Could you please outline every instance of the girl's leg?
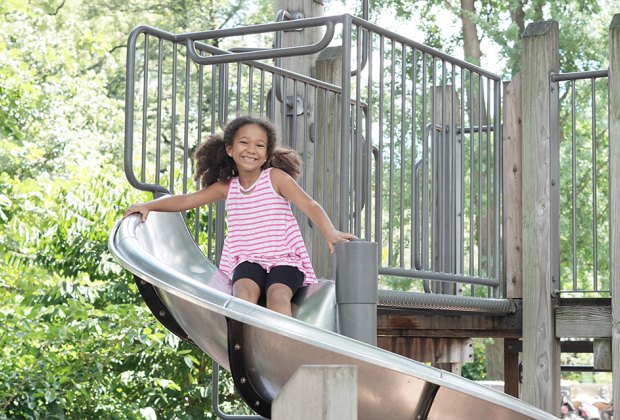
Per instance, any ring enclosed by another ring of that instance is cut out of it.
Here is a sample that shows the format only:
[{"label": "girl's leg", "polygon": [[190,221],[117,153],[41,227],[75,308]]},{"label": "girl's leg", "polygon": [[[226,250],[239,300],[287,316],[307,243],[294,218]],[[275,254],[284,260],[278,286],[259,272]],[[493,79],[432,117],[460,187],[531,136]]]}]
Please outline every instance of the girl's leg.
[{"label": "girl's leg", "polygon": [[292,316],[291,300],[294,292],[287,285],[280,283],[274,283],[267,289],[266,296],[266,304],[267,308],[288,316]]},{"label": "girl's leg", "polygon": [[266,276],[266,272],[259,264],[247,262],[243,262],[236,267],[233,273],[232,279],[233,283],[233,295],[239,298],[250,302],[256,304],[260,297],[263,290]]},{"label": "girl's leg", "polygon": [[303,284],[304,274],[295,267],[289,266],[276,266],[271,268],[265,282],[266,292],[266,307],[270,309],[288,316],[292,316],[291,300],[293,296]]},{"label": "girl's leg", "polygon": [[250,302],[256,304],[259,299],[261,291],[259,286],[254,280],[247,278],[240,278],[234,282],[233,287],[233,294],[234,296]]}]

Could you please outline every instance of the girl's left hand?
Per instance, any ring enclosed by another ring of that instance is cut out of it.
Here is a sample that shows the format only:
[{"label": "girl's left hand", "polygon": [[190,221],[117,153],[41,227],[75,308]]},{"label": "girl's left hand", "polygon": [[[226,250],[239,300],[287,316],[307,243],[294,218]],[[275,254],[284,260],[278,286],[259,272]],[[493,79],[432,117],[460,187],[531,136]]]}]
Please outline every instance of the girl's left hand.
[{"label": "girl's left hand", "polygon": [[325,239],[327,240],[330,253],[334,253],[335,249],[334,244],[341,242],[349,242],[347,241],[358,239],[356,236],[350,233],[338,231],[339,230],[335,230]]}]

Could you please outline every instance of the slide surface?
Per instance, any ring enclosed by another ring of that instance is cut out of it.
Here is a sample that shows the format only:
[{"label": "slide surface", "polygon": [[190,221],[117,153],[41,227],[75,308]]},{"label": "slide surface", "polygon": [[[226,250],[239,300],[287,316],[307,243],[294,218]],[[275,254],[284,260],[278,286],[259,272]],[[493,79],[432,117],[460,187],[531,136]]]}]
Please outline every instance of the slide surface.
[{"label": "slide surface", "polygon": [[460,419],[553,419],[557,418],[517,399],[449,373],[349,338],[336,334],[336,312],[334,283],[326,280],[306,289],[296,302],[294,319],[232,297],[229,281],[200,251],[187,229],[181,214],[151,212],[146,223],[141,223],[138,216],[131,216],[117,223],[110,235],[109,248],[119,263],[138,278],[152,286],[166,310],[159,311],[159,318],[171,317],[187,336],[221,366],[232,372],[239,392],[251,408],[263,416],[269,417],[271,403],[291,376],[302,365],[344,364],[357,366],[358,384],[358,419],[409,419],[426,418],[431,420]]}]

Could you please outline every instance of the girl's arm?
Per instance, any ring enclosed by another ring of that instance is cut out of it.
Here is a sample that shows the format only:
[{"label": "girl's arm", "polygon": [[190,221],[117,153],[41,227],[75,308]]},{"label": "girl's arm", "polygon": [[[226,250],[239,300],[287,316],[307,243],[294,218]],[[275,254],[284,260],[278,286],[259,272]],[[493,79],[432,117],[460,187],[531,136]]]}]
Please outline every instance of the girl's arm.
[{"label": "girl's arm", "polygon": [[271,171],[271,180],[275,191],[291,202],[305,214],[319,229],[327,241],[330,252],[334,253],[334,244],[338,242],[345,242],[356,238],[356,236],[350,233],[338,231],[333,225],[323,208],[302,189],[292,177],[285,172],[274,167]]},{"label": "girl's arm", "polygon": [[124,213],[123,218],[135,213],[140,213],[142,222],[146,221],[150,211],[171,212],[178,212],[187,210],[210,204],[216,201],[225,199],[228,192],[229,182],[220,181],[210,185],[194,193],[178,195],[170,195],[144,203],[136,203],[129,207]]}]

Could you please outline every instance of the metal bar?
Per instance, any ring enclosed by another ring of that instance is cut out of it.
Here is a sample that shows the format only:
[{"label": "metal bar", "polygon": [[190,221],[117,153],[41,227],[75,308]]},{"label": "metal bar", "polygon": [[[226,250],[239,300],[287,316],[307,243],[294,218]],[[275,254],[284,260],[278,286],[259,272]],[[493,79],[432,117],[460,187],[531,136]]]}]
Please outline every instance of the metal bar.
[{"label": "metal bar", "polygon": [[435,271],[401,269],[403,268],[382,267],[380,266],[378,271],[380,275],[387,275],[411,278],[435,280],[450,282],[456,282],[489,286],[495,287],[499,285],[499,281],[496,279],[489,278],[468,276],[448,273],[443,273]]},{"label": "metal bar", "polygon": [[458,59],[434,48],[421,44],[396,33],[390,31],[386,29],[356,17],[352,18],[353,23],[386,37],[420,51],[424,53],[445,61],[458,65],[471,71],[490,78],[494,80],[501,80],[501,77],[480,67],[463,60]]},{"label": "metal bar", "polygon": [[571,183],[572,187],[572,206],[571,210],[572,214],[572,249],[573,265],[572,269],[573,277],[572,281],[573,285],[573,290],[577,290],[578,287],[577,282],[577,250],[576,246],[577,242],[577,221],[576,217],[577,213],[577,192],[576,187],[577,181],[576,177],[577,167],[576,162],[577,158],[576,137],[576,100],[575,81],[571,80],[571,131],[572,155],[572,179]]},{"label": "metal bar", "polygon": [[144,46],[143,81],[142,128],[142,150],[141,173],[141,181],[143,184],[146,180],[146,178],[147,135],[148,111],[148,94],[149,72],[149,37],[145,35]]},{"label": "metal bar", "polygon": [[[494,258],[494,268],[493,275],[495,279],[500,279],[502,270],[501,269],[502,253],[501,249],[502,245],[501,239],[502,213],[501,200],[503,184],[502,167],[503,169],[503,132],[500,128],[501,108],[501,95],[502,81],[495,81],[495,98],[494,129],[495,171],[494,196],[495,209],[494,232],[495,247]],[[493,297],[499,297],[499,294],[505,295],[506,282],[502,282],[499,289],[498,287]],[[498,290],[501,288],[505,290]]]},{"label": "metal bar", "polygon": [[[194,44],[195,39],[188,37],[185,40],[187,51],[192,60],[198,64],[204,65],[230,63],[234,62],[252,60],[271,59],[315,54],[327,47],[331,43],[334,33],[334,24],[329,21],[325,23],[326,30],[322,39],[317,43],[305,46],[253,51],[235,53],[230,51],[228,54],[209,56],[207,57],[199,55]],[[204,32],[205,36],[198,39],[209,39],[218,38],[217,34],[218,30]],[[257,25],[249,28],[255,28],[264,25]],[[177,37],[182,40],[183,35]],[[294,24],[299,24],[299,21],[295,21]],[[318,27],[323,25],[314,25]]]},{"label": "metal bar", "polygon": [[400,260],[400,267],[404,267],[405,243],[405,169],[406,161],[405,163],[406,147],[405,127],[406,95],[406,49],[404,45],[402,45],[401,54],[401,109],[400,113],[401,117],[400,126],[400,140],[401,144],[400,161],[400,192],[399,196],[400,200],[399,204],[400,222],[399,230],[400,236],[399,240],[400,252],[399,250]]},{"label": "metal bar", "polygon": [[[188,176],[187,166],[189,147],[189,118],[191,75],[191,68],[189,59],[186,56],[186,62],[185,95],[184,125],[183,138],[183,190],[186,190],[186,184]],[[174,192],[175,166],[175,144],[174,141],[171,145],[171,161],[170,166],[171,188],[171,192]]]},{"label": "metal bar", "polygon": [[417,87],[416,83],[417,75],[417,50],[412,49],[412,72],[411,115],[411,137],[412,141],[411,150],[411,177],[410,182],[411,188],[411,192],[410,196],[412,209],[412,223],[410,229],[410,237],[412,238],[411,253],[410,258],[412,267],[419,268],[416,263],[418,256],[418,251],[419,247],[418,240],[418,195],[416,194],[417,184],[417,125]]},{"label": "metal bar", "polygon": [[[382,233],[383,229],[383,152],[384,146],[383,142],[384,124],[384,101],[379,99],[378,114],[378,144],[378,165],[376,186],[377,190],[376,197],[377,202],[376,205],[376,240],[382,250],[384,245]],[[384,61],[385,53],[385,40],[383,36],[379,37],[379,98],[384,98],[385,72],[385,65]],[[382,262],[383,252],[381,251],[378,256],[379,260],[379,266]]]},{"label": "metal bar", "polygon": [[389,110],[390,114],[389,119],[389,151],[390,155],[389,168],[389,187],[388,212],[389,216],[388,229],[388,236],[390,239],[388,246],[388,256],[390,264],[394,264],[394,208],[394,198],[393,194],[394,190],[394,160],[395,156],[394,141],[394,119],[395,109],[394,105],[395,89],[395,68],[396,64],[395,57],[395,45],[392,40],[390,55],[391,60],[390,65],[390,106]]},{"label": "metal bar", "polygon": [[[428,183],[428,167],[429,153],[428,136],[425,127],[423,133],[422,156],[422,197],[421,201],[422,217],[422,232],[421,239],[422,259],[422,268],[426,271],[429,267],[429,253],[428,246],[429,242],[428,231],[428,196],[429,192]],[[428,73],[427,54],[422,54],[422,68],[423,72],[422,81],[422,127],[426,126],[427,96],[427,81]]]},{"label": "metal bar", "polygon": [[598,291],[598,242],[597,221],[598,217],[597,198],[597,144],[596,121],[596,113],[597,109],[596,98],[596,87],[595,80],[591,79],[591,90],[592,112],[591,120],[592,130],[592,180],[593,186],[592,199],[593,215],[592,219],[593,261],[593,288]]},{"label": "metal bar", "polygon": [[586,79],[603,78],[608,77],[608,70],[599,70],[595,71],[574,72],[561,74],[559,73],[555,73],[551,75],[551,82],[570,81],[581,80]]},{"label": "metal bar", "polygon": [[[172,52],[173,60],[172,83],[172,90],[171,97],[172,95],[171,118],[171,136],[170,140],[171,148],[171,161],[174,161],[174,149],[176,142],[176,128],[177,120],[176,116],[177,98],[177,90],[178,52],[177,45],[173,43],[173,54]],[[157,148],[157,155],[158,159],[156,167],[156,183],[159,184],[160,164],[159,160],[160,152],[160,144],[158,141]],[[171,179],[170,182],[170,186],[173,186],[172,180],[174,174],[170,174]],[[172,187],[170,189],[171,193],[173,193]]]}]

